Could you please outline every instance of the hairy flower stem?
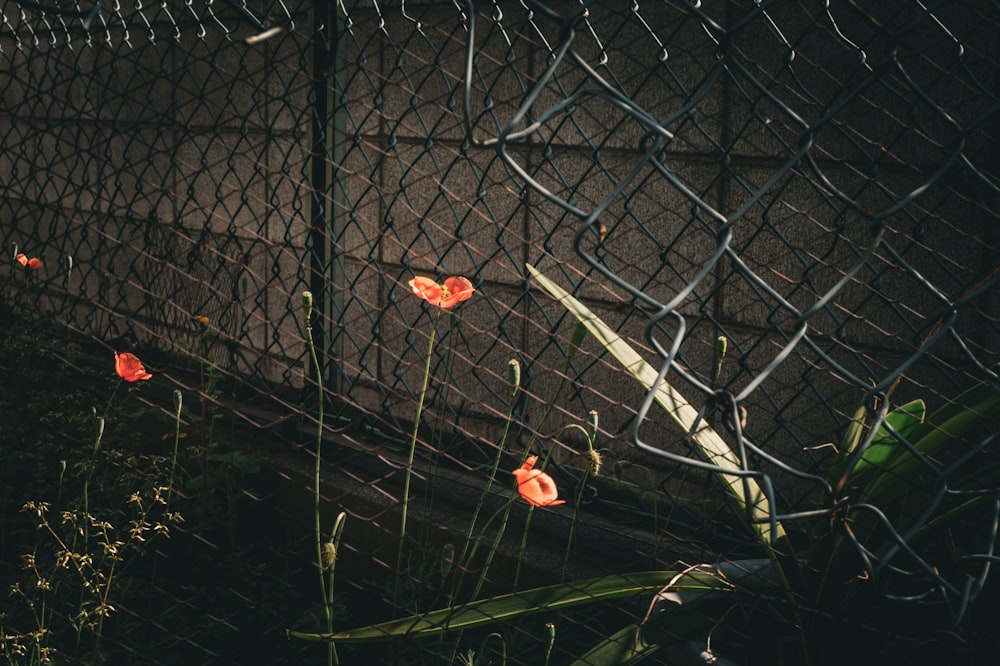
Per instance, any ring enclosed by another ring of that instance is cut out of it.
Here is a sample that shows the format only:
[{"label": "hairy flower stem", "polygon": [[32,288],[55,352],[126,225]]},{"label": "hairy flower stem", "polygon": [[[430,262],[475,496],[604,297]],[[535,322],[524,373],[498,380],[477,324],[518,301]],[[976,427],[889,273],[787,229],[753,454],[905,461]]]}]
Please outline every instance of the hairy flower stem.
[{"label": "hairy flower stem", "polygon": [[438,310],[435,315],[429,338],[428,348],[425,357],[424,377],[418,400],[413,429],[410,440],[404,481],[399,540],[396,567],[396,574],[394,586],[393,603],[399,603],[400,581],[402,577],[408,513],[409,497],[416,443],[417,442],[422,413],[429,381],[431,365],[437,326],[440,310]]},{"label": "hairy flower stem", "polygon": [[[535,507],[533,504],[529,508],[526,516],[519,553],[517,558],[513,580],[512,590],[517,591],[525,551],[526,551],[528,537]],[[549,447],[548,451],[544,460],[538,468],[543,469],[548,463],[553,451],[553,447]]]},{"label": "hairy flower stem", "polygon": [[601,459],[595,448],[598,431],[598,414],[595,409],[590,412],[592,430],[588,432],[575,424],[571,426],[584,432],[588,449],[588,462],[582,473],[575,495],[573,515],[565,551],[561,582],[566,582],[568,567],[572,553],[575,535],[579,519],[579,513],[587,483],[592,475],[596,476],[600,472]]},{"label": "hairy flower stem", "polygon": [[[318,402],[314,484],[314,532],[319,584],[327,632],[333,633],[332,579],[329,592],[324,574],[321,520],[321,474],[322,446],[324,423],[324,402],[322,369],[320,365],[312,333],[311,323],[313,307],[313,296],[308,290],[302,293],[303,310],[307,345],[315,375],[315,381],[317,386]],[[328,644],[327,664],[340,664],[335,645],[331,640]]]},{"label": "hairy flower stem", "polygon": [[[87,474],[83,484],[82,497],[83,506],[82,517],[82,528],[80,532],[83,542],[83,553],[89,553],[90,524],[91,520],[89,497],[89,489],[96,465],[97,458],[105,428],[105,417],[96,415],[96,409],[94,409],[95,425],[95,433],[94,444],[89,462],[87,466]],[[84,601],[84,589],[81,588],[77,611],[78,616],[83,615]],[[82,638],[83,625],[81,622],[76,628],[76,645],[78,649]],[[54,530],[45,522],[49,532],[56,536]],[[109,407],[105,407],[106,414]]]},{"label": "hairy flower stem", "polygon": [[[470,601],[476,600],[485,581],[494,556],[499,546],[507,525],[511,508],[517,502],[518,494],[515,490],[505,504],[500,507],[487,519],[473,543],[470,552],[465,560],[459,560],[459,569],[464,572],[469,570],[481,543],[491,525],[498,516],[503,515],[501,524],[495,536],[483,567],[480,573]],[[452,647],[451,658],[447,663],[455,663],[455,658],[464,632],[458,631]],[[455,591],[448,605],[453,605],[455,599],[460,591],[460,583],[455,586]]]},{"label": "hairy flower stem", "polygon": [[[516,360],[511,360],[509,366],[509,395],[508,406],[503,433],[497,446],[493,465],[487,479],[486,485],[480,496],[469,524],[462,550],[458,559],[460,563],[468,564],[465,559],[469,549],[479,516],[496,477],[507,437],[509,433],[518,390],[520,382],[520,366]],[[460,578],[456,576],[456,582],[453,586],[452,599],[457,595]],[[492,554],[496,548],[497,542],[492,550],[488,559],[492,561]]]},{"label": "hairy flower stem", "polygon": [[175,423],[174,444],[168,483],[165,511],[169,512],[170,505],[172,494],[176,464],[178,453],[181,423],[181,416],[183,405],[183,395],[179,389],[173,391],[175,411]]}]

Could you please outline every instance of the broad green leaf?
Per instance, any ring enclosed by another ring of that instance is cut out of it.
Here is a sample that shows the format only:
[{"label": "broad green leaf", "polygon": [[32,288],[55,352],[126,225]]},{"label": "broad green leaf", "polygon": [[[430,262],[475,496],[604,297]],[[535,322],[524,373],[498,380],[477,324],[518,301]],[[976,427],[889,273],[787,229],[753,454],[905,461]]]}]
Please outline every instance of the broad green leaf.
[{"label": "broad green leaf", "polygon": [[[731,494],[743,508],[750,513],[755,528],[765,545],[786,537],[780,522],[772,535],[769,502],[756,481],[752,478],[727,473],[744,471],[738,458],[726,443],[704,419],[698,420],[698,411],[673,387],[664,382],[658,385],[655,400],[695,443],[706,460],[720,469],[718,474]],[[574,315],[607,350],[647,389],[651,389],[657,379],[658,372],[612,329],[583,304],[532,266],[527,264],[527,269],[539,284]]]},{"label": "broad green leaf", "polygon": [[[907,437],[913,446],[922,456],[932,459],[938,457],[952,440],[963,435],[985,420],[996,417],[1000,411],[1000,394],[985,384],[980,384],[964,392],[953,401],[933,413],[922,422],[912,425],[907,431]],[[879,475],[871,481],[866,489],[865,500],[882,507],[898,498],[917,478],[925,468],[923,462],[903,446],[895,448],[886,461],[878,466]]]},{"label": "broad green leaf", "polygon": [[[857,501],[875,505],[885,512],[898,530],[914,527],[913,521],[920,513],[920,507],[925,506],[924,493],[929,491],[922,482],[922,476],[927,469],[927,461],[939,460],[953,441],[989,419],[997,419],[1000,412],[1000,394],[984,383],[968,390],[912,427],[906,437],[920,455],[916,455],[903,446],[897,447],[886,461],[872,468],[877,474],[869,474]],[[878,540],[878,522],[873,515],[865,513],[854,516],[852,526],[855,534],[871,551],[879,552],[886,544]],[[979,504],[972,502],[952,514],[953,504],[948,500],[929,521],[942,526],[965,515]],[[993,476],[993,470],[985,470],[984,481]],[[956,479],[952,485],[957,488],[960,480]]]},{"label": "broad green leaf", "polygon": [[[884,426],[880,425],[867,449],[851,472],[851,477],[856,480],[858,475],[886,461],[901,444]],[[830,473],[831,482],[836,482],[842,475],[849,459],[861,441],[867,409],[862,404],[856,411],[846,432],[839,452]],[[923,400],[918,399],[898,407],[887,414],[884,420],[890,426],[901,436],[907,437],[914,427],[924,420],[926,408]]]},{"label": "broad green leaf", "polygon": [[686,584],[687,578],[697,572],[690,571],[662,591],[682,592],[683,602],[675,604],[665,603],[642,622],[632,624],[610,636],[573,662],[572,666],[634,664],[667,647],[667,654],[661,655],[661,663],[672,663],[670,650],[684,650],[681,644],[690,640],[703,639],[712,629],[723,621],[736,601],[733,595],[743,593],[754,595],[776,594],[778,590],[774,581],[755,567],[742,570],[740,562],[716,572],[718,585],[712,590],[690,590]]},{"label": "broad green leaf", "polygon": [[[905,451],[905,446],[891,434],[884,424],[880,424],[869,446],[865,451],[852,472],[853,476],[884,463],[897,452]],[[923,400],[919,399],[898,407],[887,414],[884,420],[899,436],[909,439],[916,426],[923,422],[925,415],[926,408]]]},{"label": "broad green leaf", "polygon": [[640,633],[642,622],[636,622],[609,636],[571,663],[571,666],[615,666],[633,664],[637,663],[659,650],[662,646],[658,644],[645,643],[642,639]]},{"label": "broad green leaf", "polygon": [[[288,631],[290,637],[314,641],[331,641],[342,643],[375,642],[401,637],[418,638],[429,637],[448,632],[466,630],[510,620],[537,613],[562,610],[579,605],[619,598],[656,593],[681,575],[678,571],[668,570],[609,576],[523,591],[356,629],[333,633],[311,633]],[[683,586],[686,591],[725,589],[725,583],[706,571],[683,574]]]},{"label": "broad green leaf", "polygon": [[851,456],[858,446],[862,438],[867,410],[865,405],[861,404],[855,412],[846,430],[834,462],[831,467],[829,477],[831,484],[835,484],[841,477]]}]

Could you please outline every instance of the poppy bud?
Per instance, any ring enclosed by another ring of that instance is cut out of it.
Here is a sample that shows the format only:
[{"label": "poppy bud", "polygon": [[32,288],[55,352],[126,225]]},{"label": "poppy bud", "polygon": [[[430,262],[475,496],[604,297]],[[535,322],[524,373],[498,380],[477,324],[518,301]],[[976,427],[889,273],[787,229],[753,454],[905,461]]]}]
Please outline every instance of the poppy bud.
[{"label": "poppy bud", "polygon": [[302,291],[302,301],[304,317],[307,328],[310,326],[313,308],[313,296],[311,291]]},{"label": "poppy bud", "polygon": [[322,553],[322,567],[324,571],[330,570],[336,562],[337,556],[337,549],[335,544],[331,541],[328,541],[323,544]]},{"label": "poppy bud", "polygon": [[508,371],[508,379],[510,390],[510,400],[513,400],[520,385],[521,375],[521,370],[519,362],[515,359],[511,359],[509,362]]}]

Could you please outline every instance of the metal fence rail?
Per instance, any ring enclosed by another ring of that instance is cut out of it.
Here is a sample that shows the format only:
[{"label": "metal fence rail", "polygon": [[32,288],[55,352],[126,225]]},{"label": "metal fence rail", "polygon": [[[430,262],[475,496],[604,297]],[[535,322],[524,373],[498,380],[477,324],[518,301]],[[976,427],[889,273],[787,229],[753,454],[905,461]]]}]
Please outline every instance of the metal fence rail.
[{"label": "metal fence rail", "polygon": [[[985,1],[871,7],[852,2],[403,2],[141,2],[67,6],[18,0],[0,9],[0,218],[4,247],[45,262],[36,272],[6,260],[2,287],[13,313],[46,317],[110,351],[136,350],[165,384],[199,396],[290,452],[306,452],[317,402],[301,314],[301,291],[314,293],[327,434],[341,443],[328,473],[346,475],[329,500],[392,541],[402,447],[416,415],[429,332],[437,328],[418,462],[465,501],[480,488],[505,424],[508,360],[521,362],[523,396],[514,407],[508,461],[528,447],[550,452],[555,476],[571,488],[587,465],[580,441],[553,434],[598,412],[608,471],[588,483],[585,506],[602,515],[664,529],[731,557],[756,552],[752,535],[697,445],[593,337],[571,342],[577,320],[539,285],[526,266],[536,267],[598,315],[725,437],[743,476],[762,486],[769,502],[760,522],[803,532],[819,514],[852,520],[868,509],[844,506],[828,474],[856,407],[866,404],[867,447],[891,409],[922,398],[929,414],[980,381],[997,387],[1000,338],[996,212],[1000,188],[997,8]],[[938,594],[959,618],[986,583],[996,535],[996,512],[969,537],[971,586],[906,547],[914,537],[908,526],[886,522],[899,546],[886,554],[856,549],[889,583],[899,570],[924,572],[914,595]],[[926,458],[923,482],[940,491],[928,512],[964,491],[997,501],[999,488],[967,485],[991,454],[995,426],[969,436],[966,459]],[[416,275],[469,277],[478,293],[454,312],[438,317],[410,294],[407,282]],[[358,509],[351,496],[367,492],[384,498]],[[375,562],[391,562],[392,546],[374,545]],[[729,341],[719,369],[718,338]],[[595,521],[594,544],[609,534]]]}]

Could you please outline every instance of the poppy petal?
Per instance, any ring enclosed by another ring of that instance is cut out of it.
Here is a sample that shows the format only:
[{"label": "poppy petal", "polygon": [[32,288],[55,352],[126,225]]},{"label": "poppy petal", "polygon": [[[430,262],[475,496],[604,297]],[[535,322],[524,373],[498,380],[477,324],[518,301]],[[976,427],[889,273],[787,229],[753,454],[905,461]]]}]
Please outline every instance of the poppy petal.
[{"label": "poppy petal", "polygon": [[115,366],[116,374],[125,381],[129,382],[133,382],[141,380],[146,380],[152,377],[152,374],[146,371],[141,361],[135,355],[128,352],[122,353],[115,352]]},{"label": "poppy petal", "polygon": [[442,286],[438,284],[431,279],[423,276],[417,276],[408,282],[413,294],[429,302],[434,305],[440,305],[443,290]]}]

